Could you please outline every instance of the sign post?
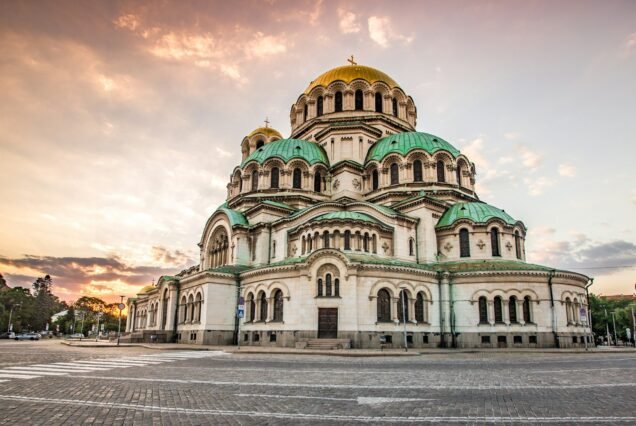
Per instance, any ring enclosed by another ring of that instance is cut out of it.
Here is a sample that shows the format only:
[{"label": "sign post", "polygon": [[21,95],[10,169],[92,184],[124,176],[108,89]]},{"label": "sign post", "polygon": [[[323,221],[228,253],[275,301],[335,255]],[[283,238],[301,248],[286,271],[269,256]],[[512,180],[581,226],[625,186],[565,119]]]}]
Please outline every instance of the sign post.
[{"label": "sign post", "polygon": [[[588,320],[586,308],[582,307],[580,309],[580,322],[585,326],[587,326],[588,322]],[[584,336],[585,350],[588,351],[588,339],[587,332]]]},{"label": "sign post", "polygon": [[122,311],[125,307],[125,305],[123,302],[124,296],[120,296],[121,300],[119,304],[118,305],[119,312],[118,327],[117,342],[117,346],[121,345],[120,344],[121,326],[121,315]]},{"label": "sign post", "polygon": [[245,315],[244,302],[245,304],[244,297],[240,295],[238,302],[236,314],[238,319],[237,340],[237,349],[240,350],[241,334],[240,330],[241,324],[241,319],[243,319]]}]

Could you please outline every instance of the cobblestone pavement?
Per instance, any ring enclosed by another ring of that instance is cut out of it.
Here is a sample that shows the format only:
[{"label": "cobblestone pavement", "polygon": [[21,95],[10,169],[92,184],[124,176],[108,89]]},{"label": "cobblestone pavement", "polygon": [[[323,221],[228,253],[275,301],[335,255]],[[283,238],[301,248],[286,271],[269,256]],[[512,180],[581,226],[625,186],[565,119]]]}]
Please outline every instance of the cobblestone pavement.
[{"label": "cobblestone pavement", "polygon": [[473,424],[580,423],[636,424],[636,353],[557,354],[540,352],[519,354],[487,353],[430,354],[414,357],[352,358],[270,354],[225,354],[218,351],[156,350],[144,348],[81,348],[65,346],[56,341],[22,342],[0,341],[0,425],[43,424],[343,424],[366,423],[377,424],[410,423]]}]

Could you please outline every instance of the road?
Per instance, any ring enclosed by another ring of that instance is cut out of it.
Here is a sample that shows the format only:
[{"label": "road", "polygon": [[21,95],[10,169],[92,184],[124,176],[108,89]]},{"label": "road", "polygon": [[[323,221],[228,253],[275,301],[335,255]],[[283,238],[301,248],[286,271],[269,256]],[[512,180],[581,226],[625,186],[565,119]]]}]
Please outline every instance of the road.
[{"label": "road", "polygon": [[135,347],[121,348],[79,348],[62,345],[57,341],[17,342],[0,340],[0,425],[40,424],[300,424],[409,423],[476,424],[483,423],[636,424],[636,353],[602,353],[584,354],[562,353],[465,353],[396,357],[357,358],[326,356],[255,354],[225,354],[219,351],[155,350]]}]

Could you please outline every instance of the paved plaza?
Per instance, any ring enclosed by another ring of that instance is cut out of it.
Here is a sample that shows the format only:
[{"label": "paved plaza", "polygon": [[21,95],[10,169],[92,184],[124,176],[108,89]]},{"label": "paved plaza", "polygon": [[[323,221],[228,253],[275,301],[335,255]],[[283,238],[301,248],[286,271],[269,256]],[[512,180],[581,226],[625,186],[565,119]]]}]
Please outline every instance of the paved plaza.
[{"label": "paved plaza", "polygon": [[437,353],[414,356],[348,357],[284,354],[225,353],[221,351],[161,350],[138,347],[112,348],[69,347],[57,341],[22,342],[0,341],[0,424],[270,424],[437,423],[472,424],[489,423],[636,424],[636,353],[482,353]]}]

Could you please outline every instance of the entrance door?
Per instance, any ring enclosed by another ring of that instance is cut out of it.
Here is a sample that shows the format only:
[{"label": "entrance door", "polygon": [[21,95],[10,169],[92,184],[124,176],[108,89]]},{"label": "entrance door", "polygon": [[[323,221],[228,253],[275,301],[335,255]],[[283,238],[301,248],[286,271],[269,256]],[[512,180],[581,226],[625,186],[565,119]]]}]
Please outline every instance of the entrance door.
[{"label": "entrance door", "polygon": [[318,317],[319,315],[318,324],[318,338],[337,338],[338,322],[338,308],[318,308]]}]

